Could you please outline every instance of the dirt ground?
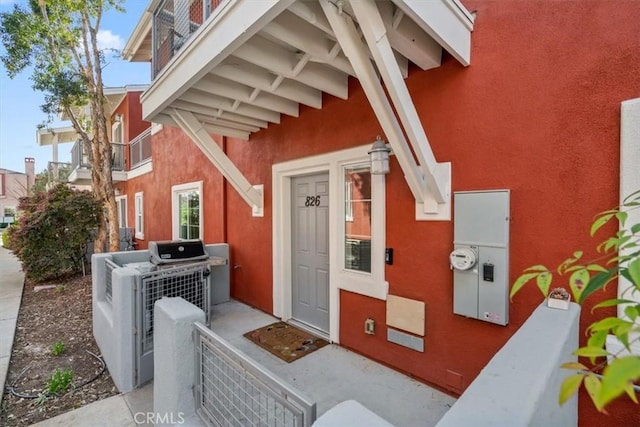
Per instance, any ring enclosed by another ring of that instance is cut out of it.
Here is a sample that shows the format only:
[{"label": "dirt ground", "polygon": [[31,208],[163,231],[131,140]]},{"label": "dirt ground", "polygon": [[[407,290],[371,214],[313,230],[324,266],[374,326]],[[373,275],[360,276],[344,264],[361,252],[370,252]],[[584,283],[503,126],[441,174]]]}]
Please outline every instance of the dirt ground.
[{"label": "dirt ground", "polygon": [[[92,333],[91,275],[78,277],[35,285],[29,282],[25,284],[6,384],[0,412],[0,426],[26,426],[114,395],[118,393],[107,370],[103,370],[101,363],[96,356],[100,354]],[[42,392],[55,370],[69,370],[73,371],[72,390],[55,396],[44,396]],[[57,356],[53,354],[54,343],[62,344],[64,350]],[[48,285],[46,289],[39,288],[43,285]],[[8,388],[12,387],[13,393]]]}]

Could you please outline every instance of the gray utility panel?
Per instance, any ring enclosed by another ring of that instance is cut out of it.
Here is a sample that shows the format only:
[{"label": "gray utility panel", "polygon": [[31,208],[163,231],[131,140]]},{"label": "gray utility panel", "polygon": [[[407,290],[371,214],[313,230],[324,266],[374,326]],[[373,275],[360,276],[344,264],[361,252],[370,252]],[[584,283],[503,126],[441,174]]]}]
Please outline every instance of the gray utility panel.
[{"label": "gray utility panel", "polygon": [[509,258],[509,209],[510,194],[509,190],[454,192],[454,249],[450,256],[450,263],[453,271],[454,313],[464,316],[501,325],[508,324]]}]

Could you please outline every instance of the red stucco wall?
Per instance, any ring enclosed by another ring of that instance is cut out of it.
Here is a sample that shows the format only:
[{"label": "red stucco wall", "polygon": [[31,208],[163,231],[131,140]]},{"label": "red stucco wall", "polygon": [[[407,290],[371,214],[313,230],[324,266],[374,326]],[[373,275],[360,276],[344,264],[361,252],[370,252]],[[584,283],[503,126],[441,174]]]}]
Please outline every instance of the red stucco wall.
[{"label": "red stucco wall", "polygon": [[[510,269],[512,282],[528,265],[540,263],[555,266],[576,249],[585,249],[587,260],[594,252],[588,229],[595,213],[617,205],[619,174],[619,102],[639,96],[640,72],[640,44],[637,40],[640,2],[538,1],[521,2],[462,0],[467,8],[478,12],[472,39],[472,66],[464,68],[445,53],[442,67],[424,72],[412,67],[407,83],[438,161],[452,161],[454,190],[511,189]],[[253,218],[245,202],[222,178],[190,140],[178,130],[167,127],[153,138],[153,172],[125,184],[131,207],[135,191],[145,190],[145,241],[171,238],[171,185],[204,179],[205,242],[229,241],[231,248],[232,296],[266,311],[272,311],[272,207],[271,168],[274,163],[369,143],[382,131],[357,82],[351,79],[348,102],[324,95],[322,111],[300,106],[300,118],[283,116],[281,124],[252,135],[250,142],[228,139],[224,149],[250,182],[265,184],[265,217]],[[452,248],[453,230],[451,222],[415,222],[413,199],[397,163],[394,159],[387,179],[387,246],[394,248],[394,265],[385,267],[390,293],[426,302],[425,353],[420,353],[386,342],[385,302],[344,291],[340,295],[340,344],[453,393],[461,393],[542,300],[535,289],[524,289],[510,305],[510,325],[502,327],[452,314],[452,277],[447,257]],[[580,426],[640,424],[639,407],[618,402],[610,417],[597,415],[583,395],[580,405]],[[375,318],[378,328],[375,337],[363,334],[364,319]],[[588,303],[582,313],[582,328],[595,320]],[[614,296],[615,286],[610,286],[606,295]],[[600,310],[596,316],[614,313]]]}]

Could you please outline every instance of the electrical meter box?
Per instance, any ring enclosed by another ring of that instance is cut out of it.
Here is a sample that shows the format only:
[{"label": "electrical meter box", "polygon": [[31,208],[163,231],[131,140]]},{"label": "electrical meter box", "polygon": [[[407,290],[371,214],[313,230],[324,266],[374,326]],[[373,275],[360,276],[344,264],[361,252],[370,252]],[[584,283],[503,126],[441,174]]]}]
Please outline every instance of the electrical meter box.
[{"label": "electrical meter box", "polygon": [[460,315],[502,325],[508,324],[509,262],[509,228],[510,190],[496,190],[492,191],[454,192],[454,247],[448,259],[453,273],[454,313]]}]

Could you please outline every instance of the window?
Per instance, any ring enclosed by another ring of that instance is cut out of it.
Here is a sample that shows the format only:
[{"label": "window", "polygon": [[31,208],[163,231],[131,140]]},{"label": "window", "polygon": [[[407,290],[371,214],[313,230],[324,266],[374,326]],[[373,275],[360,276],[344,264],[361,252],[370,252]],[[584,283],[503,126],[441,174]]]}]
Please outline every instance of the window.
[{"label": "window", "polygon": [[135,194],[135,238],[144,240],[144,214],[143,193],[139,192]]},{"label": "window", "polygon": [[174,239],[203,239],[202,208],[201,200],[202,190],[202,181],[197,182],[172,186],[172,212],[173,234]]},{"label": "window", "polygon": [[345,191],[345,239],[344,243],[345,253],[345,269],[371,273],[371,241],[372,237],[371,222],[372,205],[371,192],[371,176],[369,164],[344,166]]},{"label": "window", "polygon": [[121,115],[116,115],[116,121],[113,123],[112,128],[112,137],[111,142],[114,143],[123,143],[124,140],[123,135],[123,125]]},{"label": "window", "polygon": [[15,207],[4,207],[3,210],[3,215],[2,222],[4,222],[11,223],[15,221],[16,211]]},{"label": "window", "polygon": [[118,223],[120,228],[127,228],[127,196],[125,195],[123,196],[116,196],[117,213],[118,219]]},{"label": "window", "polygon": [[4,174],[0,174],[0,196],[4,196],[5,194],[5,176]]}]

